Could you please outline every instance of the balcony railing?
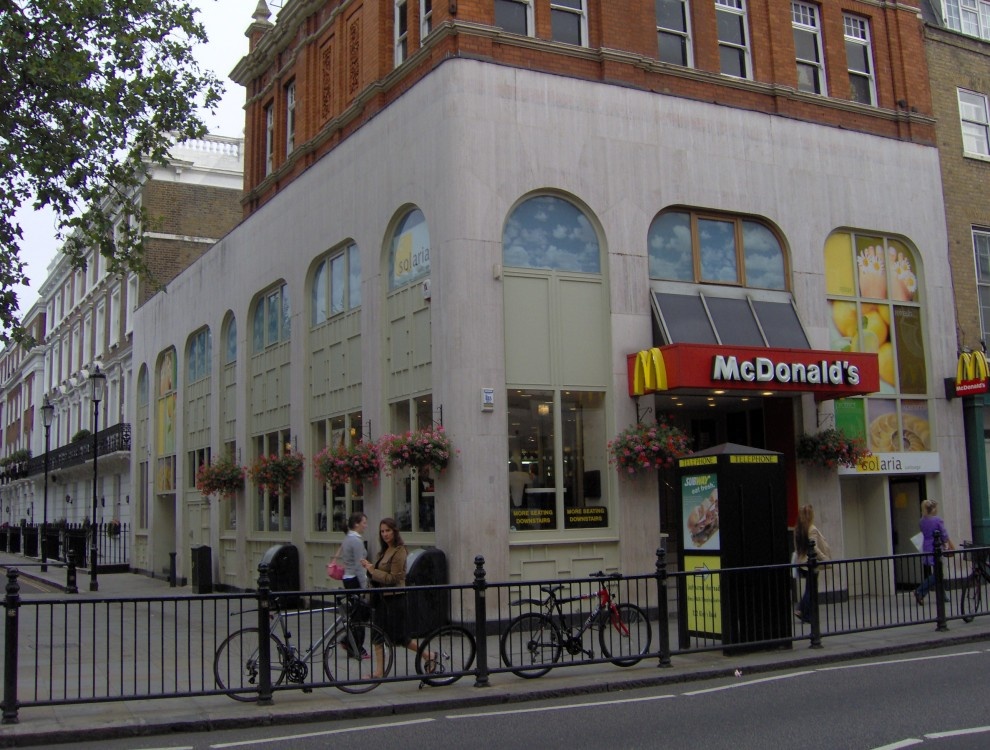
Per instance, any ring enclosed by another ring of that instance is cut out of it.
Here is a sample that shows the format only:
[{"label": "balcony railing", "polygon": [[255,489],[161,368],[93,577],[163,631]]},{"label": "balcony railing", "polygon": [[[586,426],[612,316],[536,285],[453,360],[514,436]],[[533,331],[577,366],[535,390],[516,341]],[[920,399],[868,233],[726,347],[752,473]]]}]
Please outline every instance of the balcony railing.
[{"label": "balcony railing", "polygon": [[[92,436],[49,451],[49,472],[84,464],[92,460],[94,442]],[[100,457],[110,454],[131,451],[131,425],[127,423],[119,423],[98,432],[96,436],[97,450]],[[0,472],[0,483],[35,476],[44,472],[45,466],[45,455],[43,453],[19,464],[11,465]]]}]

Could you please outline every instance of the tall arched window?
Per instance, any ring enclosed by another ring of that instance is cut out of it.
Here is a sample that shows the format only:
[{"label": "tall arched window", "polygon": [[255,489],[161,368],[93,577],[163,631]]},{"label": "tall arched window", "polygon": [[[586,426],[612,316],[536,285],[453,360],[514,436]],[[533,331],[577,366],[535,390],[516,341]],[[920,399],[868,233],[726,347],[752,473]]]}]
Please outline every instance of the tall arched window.
[{"label": "tall arched window", "polygon": [[253,340],[254,352],[258,353],[270,346],[289,341],[290,335],[291,310],[287,285],[281,284],[266,292],[256,303],[253,320]]},{"label": "tall arched window", "polygon": [[355,244],[351,243],[332,253],[318,265],[314,274],[311,292],[311,324],[316,327],[336,315],[359,307],[361,303],[361,275],[360,252]]},{"label": "tall arched window", "polygon": [[688,210],[670,210],[659,214],[652,223],[648,235],[649,269],[651,279],[687,282],[732,285],[784,291],[787,287],[785,258],[781,243],[776,234],[764,223],[750,218]]},{"label": "tall arched window", "polygon": [[926,350],[922,320],[923,304],[918,255],[904,240],[876,233],[834,232],[825,243],[824,258],[830,348],[839,351],[876,352],[880,374],[880,392],[869,397],[844,399],[835,403],[836,425],[848,434],[865,438],[872,453],[934,450],[929,410]]},{"label": "tall arched window", "polygon": [[223,363],[226,365],[233,364],[237,358],[237,328],[236,319],[231,315],[226,323],[224,337],[224,350]]},{"label": "tall arched window", "polygon": [[413,208],[405,214],[395,229],[390,246],[389,263],[389,290],[391,291],[429,275],[431,270],[430,253],[430,238],[425,216],[418,208]]},{"label": "tall arched window", "polygon": [[526,200],[513,211],[503,230],[503,264],[510,267],[590,273],[601,273],[601,254],[597,235],[584,213],[574,204],[562,198],[550,195],[541,195]]},{"label": "tall arched window", "polygon": [[211,374],[212,360],[212,337],[209,328],[203,328],[192,336],[189,341],[187,355],[187,384],[191,384],[206,378]]}]

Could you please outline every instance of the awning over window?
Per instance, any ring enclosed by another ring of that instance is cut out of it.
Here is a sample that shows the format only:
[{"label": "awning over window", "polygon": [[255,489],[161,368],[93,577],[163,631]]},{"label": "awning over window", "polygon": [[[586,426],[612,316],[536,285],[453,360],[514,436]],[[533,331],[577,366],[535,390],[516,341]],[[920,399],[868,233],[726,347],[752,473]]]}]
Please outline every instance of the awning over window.
[{"label": "awning over window", "polygon": [[692,293],[677,293],[653,290],[654,312],[662,335],[658,345],[689,343],[735,346],[810,349],[810,345],[789,294],[765,293],[762,297],[749,290],[740,290],[738,296],[716,296],[699,291]]}]

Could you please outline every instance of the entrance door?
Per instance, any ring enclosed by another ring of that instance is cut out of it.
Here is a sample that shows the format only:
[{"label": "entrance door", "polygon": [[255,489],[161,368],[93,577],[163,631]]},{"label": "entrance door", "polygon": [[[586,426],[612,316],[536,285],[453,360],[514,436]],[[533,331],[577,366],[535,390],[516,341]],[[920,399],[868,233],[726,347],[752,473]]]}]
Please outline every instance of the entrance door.
[{"label": "entrance door", "polygon": [[[904,476],[889,479],[889,486],[893,549],[895,555],[915,553],[919,551],[911,541],[912,537],[919,533],[920,503],[926,496],[924,476]],[[922,567],[920,558],[904,559],[895,560],[895,586],[897,590],[914,589],[922,582]]]}]

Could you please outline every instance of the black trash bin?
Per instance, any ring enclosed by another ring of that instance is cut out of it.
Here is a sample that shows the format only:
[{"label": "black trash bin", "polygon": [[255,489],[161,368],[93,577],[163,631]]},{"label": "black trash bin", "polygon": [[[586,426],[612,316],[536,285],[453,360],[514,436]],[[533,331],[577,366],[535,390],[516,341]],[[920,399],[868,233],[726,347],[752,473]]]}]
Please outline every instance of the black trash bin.
[{"label": "black trash bin", "polygon": [[[448,589],[429,589],[421,591],[408,591],[407,596],[407,624],[411,637],[420,638],[450,621],[450,598]],[[447,562],[445,553],[438,548],[432,547],[411,552],[407,561],[406,587],[431,586],[444,586],[449,583]]]},{"label": "black trash bin", "polygon": [[[293,544],[277,544],[270,547],[262,557],[261,564],[268,566],[268,574],[270,582],[270,590],[277,593],[286,592],[298,592],[301,588],[300,566],[298,549]],[[301,605],[301,598],[280,596],[279,601],[280,606],[287,607],[296,607]]]},{"label": "black trash bin", "polygon": [[212,560],[211,547],[204,545],[197,545],[192,547],[191,570],[191,583],[193,594],[209,594],[213,592],[212,573]]}]

